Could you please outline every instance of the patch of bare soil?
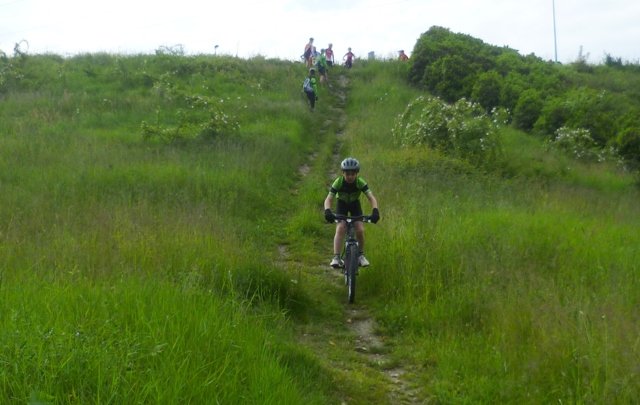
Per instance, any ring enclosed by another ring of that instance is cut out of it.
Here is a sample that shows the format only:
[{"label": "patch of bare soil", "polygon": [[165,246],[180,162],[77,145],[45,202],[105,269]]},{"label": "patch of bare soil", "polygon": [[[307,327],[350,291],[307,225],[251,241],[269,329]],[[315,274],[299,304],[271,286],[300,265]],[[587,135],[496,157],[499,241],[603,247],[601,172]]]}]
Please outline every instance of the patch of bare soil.
[{"label": "patch of bare soil", "polygon": [[349,307],[346,312],[346,322],[349,328],[354,333],[354,350],[366,358],[366,361],[373,370],[383,373],[389,383],[388,394],[388,402],[394,404],[418,404],[422,403],[418,397],[419,390],[410,383],[407,371],[402,365],[396,364],[390,359],[391,348],[385,344],[383,336],[377,334],[375,321],[364,307]]}]

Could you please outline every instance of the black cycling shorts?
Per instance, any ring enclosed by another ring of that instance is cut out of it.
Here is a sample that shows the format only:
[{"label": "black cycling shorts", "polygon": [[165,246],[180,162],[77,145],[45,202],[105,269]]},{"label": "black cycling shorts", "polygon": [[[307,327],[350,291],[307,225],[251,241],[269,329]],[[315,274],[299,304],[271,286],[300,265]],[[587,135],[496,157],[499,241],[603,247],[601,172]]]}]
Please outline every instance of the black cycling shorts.
[{"label": "black cycling shorts", "polygon": [[348,203],[342,200],[338,199],[336,209],[336,214],[341,215],[359,216],[363,215],[362,209],[361,205],[360,200],[358,200]]}]

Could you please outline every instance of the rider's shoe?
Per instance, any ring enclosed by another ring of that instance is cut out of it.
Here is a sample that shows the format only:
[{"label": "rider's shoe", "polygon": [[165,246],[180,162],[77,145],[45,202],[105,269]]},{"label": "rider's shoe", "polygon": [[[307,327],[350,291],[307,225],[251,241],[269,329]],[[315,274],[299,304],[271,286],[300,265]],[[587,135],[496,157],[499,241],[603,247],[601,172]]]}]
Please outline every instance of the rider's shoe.
[{"label": "rider's shoe", "polygon": [[330,264],[330,266],[334,268],[338,268],[343,267],[343,262],[340,258],[339,256],[334,256],[331,261]]},{"label": "rider's shoe", "polygon": [[361,254],[358,259],[359,263],[359,266],[364,267],[366,267],[370,265],[369,261],[366,258],[363,254]]}]

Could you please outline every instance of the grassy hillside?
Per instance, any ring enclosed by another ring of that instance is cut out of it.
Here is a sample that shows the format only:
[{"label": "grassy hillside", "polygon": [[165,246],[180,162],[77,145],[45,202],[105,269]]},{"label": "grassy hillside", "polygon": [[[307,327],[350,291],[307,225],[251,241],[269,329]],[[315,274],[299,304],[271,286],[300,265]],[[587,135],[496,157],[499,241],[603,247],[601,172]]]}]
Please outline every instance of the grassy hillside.
[{"label": "grassy hillside", "polygon": [[[291,187],[304,157],[320,136],[298,90],[305,70],[297,65],[273,61],[205,57],[82,55],[68,60],[45,55],[10,61],[0,103],[0,357],[0,402],[50,401],[56,403],[218,403],[332,403],[326,375],[304,351],[294,346],[284,313],[294,313],[308,301],[306,292],[273,264],[282,218],[289,205]],[[157,135],[144,138],[143,121],[154,127]],[[240,127],[217,124],[224,119],[240,123]]]},{"label": "grassy hillside", "polygon": [[377,247],[370,255],[377,271],[363,275],[361,284],[389,334],[398,339],[398,355],[413,362],[424,393],[436,402],[493,402],[524,403],[573,402],[626,403],[634,400],[639,389],[635,359],[638,355],[637,338],[640,326],[635,312],[640,298],[638,280],[638,194],[633,177],[610,166],[579,163],[544,146],[542,141],[506,127],[502,131],[503,156],[488,174],[425,147],[398,147],[390,136],[393,115],[398,113],[398,104],[406,103],[417,95],[396,80],[395,66],[370,66],[356,73],[349,111],[351,136],[356,153],[361,156],[380,202],[384,220],[370,235],[370,244]]},{"label": "grassy hillside", "polygon": [[[160,54],[123,57],[97,54],[66,59],[47,55],[2,60],[0,93],[0,403],[106,403],[394,403],[382,364],[369,364],[354,355],[343,319],[346,310],[343,293],[324,266],[329,259],[332,227],[322,223],[321,207],[339,157],[356,155],[381,206],[382,222],[367,228],[367,254],[373,265],[359,276],[358,305],[374,314],[391,363],[410,371],[403,377],[416,393],[413,402],[462,403],[493,402],[516,403],[576,402],[629,403],[640,394],[637,372],[640,291],[638,276],[638,191],[633,177],[608,164],[582,163],[545,146],[542,140],[508,127],[500,128],[501,156],[481,169],[466,161],[423,146],[400,146],[391,134],[396,118],[420,92],[405,83],[409,66],[394,62],[360,63],[349,71],[331,71],[332,88],[321,87],[318,109],[310,113],[299,89],[306,71],[302,65],[273,60]],[[301,330],[332,339],[313,343]]]}]

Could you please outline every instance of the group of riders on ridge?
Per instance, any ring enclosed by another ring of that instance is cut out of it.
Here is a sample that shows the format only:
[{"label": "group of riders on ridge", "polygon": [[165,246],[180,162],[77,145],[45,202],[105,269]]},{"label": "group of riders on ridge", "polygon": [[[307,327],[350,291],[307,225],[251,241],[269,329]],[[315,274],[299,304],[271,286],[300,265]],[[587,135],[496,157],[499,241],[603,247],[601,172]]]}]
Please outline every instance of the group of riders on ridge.
[{"label": "group of riders on ridge", "polygon": [[[313,43],[314,39],[310,38],[308,43],[305,45],[304,52],[302,56],[308,69],[308,74],[303,83],[303,90],[307,97],[311,111],[315,110],[315,104],[318,99],[318,80],[316,76],[316,70],[320,78],[320,83],[326,83],[328,80],[328,69],[335,64],[333,45],[330,43],[326,49],[324,48],[318,53]],[[350,47],[348,51],[343,58],[346,68],[351,68],[353,64],[354,55]]]},{"label": "group of riders on ridge", "polygon": [[[326,62],[325,66],[333,66],[335,63],[333,47],[333,44],[329,43],[327,48],[322,48],[320,52],[318,52],[314,44],[314,38],[309,38],[309,42],[305,46],[303,56],[308,69],[314,66],[314,62],[318,64],[318,60],[324,57]],[[347,53],[343,56],[343,60],[347,68],[351,68],[355,56],[349,47]]]}]

